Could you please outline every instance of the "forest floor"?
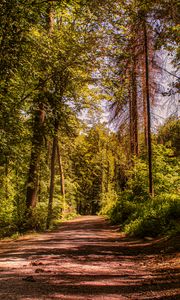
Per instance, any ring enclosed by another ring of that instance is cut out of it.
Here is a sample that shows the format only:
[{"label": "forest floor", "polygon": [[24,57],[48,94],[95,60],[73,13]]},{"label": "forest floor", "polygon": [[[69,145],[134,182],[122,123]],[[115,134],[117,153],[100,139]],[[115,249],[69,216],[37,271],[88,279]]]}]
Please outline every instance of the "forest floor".
[{"label": "forest floor", "polygon": [[175,238],[171,239],[164,238],[158,239],[153,239],[147,238],[143,240],[128,238],[118,231],[118,227],[109,225],[103,218],[95,216],[85,216],[61,224],[55,231],[34,235],[21,237],[16,240],[4,240],[0,241],[0,299],[25,300],[59,299],[78,300],[136,299],[180,299],[180,239]]}]

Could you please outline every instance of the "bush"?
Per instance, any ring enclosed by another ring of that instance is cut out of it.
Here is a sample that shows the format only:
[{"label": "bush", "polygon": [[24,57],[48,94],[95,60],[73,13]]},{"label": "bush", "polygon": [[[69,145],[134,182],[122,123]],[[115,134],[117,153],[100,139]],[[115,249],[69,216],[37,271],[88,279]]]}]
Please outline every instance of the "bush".
[{"label": "bush", "polygon": [[179,229],[180,213],[180,201],[178,196],[179,190],[179,161],[177,157],[173,157],[173,153],[171,149],[169,149],[162,145],[153,145],[153,174],[154,188],[156,196],[152,199],[148,192],[148,169],[146,161],[144,161],[145,158],[134,158],[132,169],[127,172],[128,180],[126,185],[127,189],[119,194],[115,200],[110,200],[109,204],[106,200],[105,211],[113,224],[121,224],[122,229],[129,235],[144,236],[155,236],[169,232],[175,232]]},{"label": "bush", "polygon": [[180,201],[177,195],[173,195],[163,194],[157,197],[156,197],[151,201],[142,206],[136,219],[131,221],[127,224],[124,227],[125,232],[132,236],[138,236],[142,237],[147,236],[156,236],[159,234],[164,234],[172,231],[175,232],[179,228],[180,212]]},{"label": "bush", "polygon": [[99,213],[99,214],[109,217],[110,212],[113,208],[117,201],[118,197],[117,193],[116,192],[111,190],[111,191],[104,193],[102,193],[100,197],[101,199],[101,209]]},{"label": "bush", "polygon": [[129,201],[127,200],[119,199],[115,205],[114,206],[109,213],[111,220],[112,223],[115,224],[122,224],[128,221],[128,219],[130,219],[136,210],[137,206],[138,205],[134,202]]},{"label": "bush", "polygon": [[11,199],[10,200],[8,199],[3,198],[1,199],[0,200],[0,237],[10,236],[13,232],[17,230],[16,226],[13,221],[13,215],[14,207],[13,203]]}]

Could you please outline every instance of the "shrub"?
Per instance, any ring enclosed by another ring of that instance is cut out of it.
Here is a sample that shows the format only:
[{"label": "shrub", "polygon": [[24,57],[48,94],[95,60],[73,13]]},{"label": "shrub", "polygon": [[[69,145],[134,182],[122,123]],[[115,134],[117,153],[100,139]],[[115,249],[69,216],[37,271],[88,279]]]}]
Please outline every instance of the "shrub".
[{"label": "shrub", "polygon": [[180,202],[178,196],[174,195],[162,194],[160,196],[156,197],[152,200],[142,206],[136,219],[131,221],[127,224],[124,227],[125,232],[132,236],[133,235],[142,237],[147,235],[150,236],[156,236],[163,233],[164,234],[171,231],[176,231],[176,227],[178,228],[180,217]]},{"label": "shrub", "polygon": [[108,216],[108,218],[111,211],[117,202],[118,196],[116,192],[112,190],[111,191],[101,194],[100,199],[101,197],[101,209],[99,214],[106,216]]}]

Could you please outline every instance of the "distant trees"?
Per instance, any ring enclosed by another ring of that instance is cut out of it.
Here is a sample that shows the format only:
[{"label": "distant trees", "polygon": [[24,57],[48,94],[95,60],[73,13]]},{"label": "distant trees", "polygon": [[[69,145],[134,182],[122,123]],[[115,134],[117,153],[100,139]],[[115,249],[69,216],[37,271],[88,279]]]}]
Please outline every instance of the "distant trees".
[{"label": "distant trees", "polygon": [[86,131],[85,134],[82,134],[76,139],[74,152],[71,157],[73,170],[76,179],[77,185],[77,212],[81,214],[95,214],[99,210],[101,205],[101,201],[105,194],[112,192],[115,187],[116,158],[119,156],[115,153],[119,151],[113,147],[118,144],[117,139],[114,134],[110,132],[101,124],[98,124]]}]

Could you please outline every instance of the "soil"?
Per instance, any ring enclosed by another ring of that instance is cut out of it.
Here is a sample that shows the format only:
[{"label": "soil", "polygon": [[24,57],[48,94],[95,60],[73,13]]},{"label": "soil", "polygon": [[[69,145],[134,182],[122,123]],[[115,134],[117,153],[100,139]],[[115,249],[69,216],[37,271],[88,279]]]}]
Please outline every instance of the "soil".
[{"label": "soil", "polygon": [[13,240],[4,240],[0,241],[0,299],[27,300],[58,299],[79,300],[84,299],[88,300],[92,299],[96,300],[119,299],[135,299],[139,300],[144,299],[180,299],[180,240],[178,237],[170,239],[166,238],[152,239],[147,237],[144,239],[134,239],[124,236],[119,230],[117,226],[111,226],[107,221],[100,217],[96,216],[85,216],[61,224],[55,231],[31,236],[26,236]]}]

